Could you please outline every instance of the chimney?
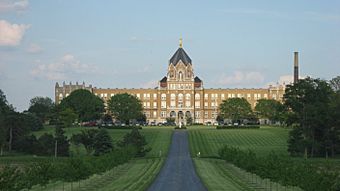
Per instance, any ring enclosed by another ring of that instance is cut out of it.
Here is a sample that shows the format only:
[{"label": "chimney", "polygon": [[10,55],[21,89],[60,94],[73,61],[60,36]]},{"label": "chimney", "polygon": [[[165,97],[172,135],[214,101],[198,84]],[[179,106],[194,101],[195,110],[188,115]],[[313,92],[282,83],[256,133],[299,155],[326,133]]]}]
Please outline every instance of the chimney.
[{"label": "chimney", "polygon": [[294,84],[298,82],[299,76],[299,67],[298,56],[298,52],[294,52],[294,82],[293,80]]}]

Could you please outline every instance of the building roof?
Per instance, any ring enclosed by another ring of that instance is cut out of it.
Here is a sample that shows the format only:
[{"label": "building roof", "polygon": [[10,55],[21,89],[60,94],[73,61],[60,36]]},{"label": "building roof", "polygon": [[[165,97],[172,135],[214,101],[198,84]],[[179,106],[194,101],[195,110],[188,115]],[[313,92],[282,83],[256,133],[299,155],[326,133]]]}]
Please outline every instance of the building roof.
[{"label": "building roof", "polygon": [[186,65],[191,64],[191,60],[189,56],[186,53],[182,47],[179,47],[173,56],[171,57],[170,62],[171,63],[174,65],[176,65],[180,60]]},{"label": "building roof", "polygon": [[199,83],[203,81],[198,77],[196,76],[194,79],[195,84],[196,83]]},{"label": "building roof", "polygon": [[167,82],[167,77],[163,77],[160,81],[161,83],[166,82]]}]

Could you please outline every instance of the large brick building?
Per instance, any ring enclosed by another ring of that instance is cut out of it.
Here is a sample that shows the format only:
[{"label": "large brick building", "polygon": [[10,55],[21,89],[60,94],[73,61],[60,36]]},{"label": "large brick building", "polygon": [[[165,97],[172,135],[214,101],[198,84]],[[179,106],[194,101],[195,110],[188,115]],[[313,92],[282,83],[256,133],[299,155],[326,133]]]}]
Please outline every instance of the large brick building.
[{"label": "large brick building", "polygon": [[285,89],[284,85],[271,86],[267,88],[235,89],[208,89],[204,88],[203,81],[197,76],[195,76],[191,59],[184,50],[180,41],[180,46],[170,59],[168,65],[168,73],[159,82],[157,87],[153,89],[105,89],[92,87],[91,85],[86,86],[85,83],[72,85],[63,83],[61,87],[57,82],[55,88],[55,102],[58,104],[61,100],[69,95],[73,91],[77,89],[86,89],[98,96],[106,102],[113,96],[120,93],[128,93],[134,95],[141,100],[143,105],[145,114],[148,122],[165,122],[167,117],[172,117],[176,118],[176,123],[180,120],[185,123],[186,117],[191,116],[194,123],[200,123],[215,122],[219,111],[218,106],[224,100],[229,98],[242,97],[248,100],[253,108],[259,99],[269,99],[282,100]]}]

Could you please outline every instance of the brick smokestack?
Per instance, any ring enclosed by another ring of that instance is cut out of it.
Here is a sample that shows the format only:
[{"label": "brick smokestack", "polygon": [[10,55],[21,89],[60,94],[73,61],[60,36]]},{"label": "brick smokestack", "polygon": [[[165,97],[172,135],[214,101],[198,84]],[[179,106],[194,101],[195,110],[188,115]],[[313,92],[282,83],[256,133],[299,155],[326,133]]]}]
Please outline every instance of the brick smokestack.
[{"label": "brick smokestack", "polygon": [[298,56],[298,52],[294,52],[294,83],[297,83],[299,78],[299,67]]}]

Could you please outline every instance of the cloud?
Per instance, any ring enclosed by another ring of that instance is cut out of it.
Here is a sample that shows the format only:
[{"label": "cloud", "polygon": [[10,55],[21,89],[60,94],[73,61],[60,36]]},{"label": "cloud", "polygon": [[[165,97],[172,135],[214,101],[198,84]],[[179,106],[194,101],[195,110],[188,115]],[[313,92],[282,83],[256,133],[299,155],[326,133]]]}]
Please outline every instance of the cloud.
[{"label": "cloud", "polygon": [[0,46],[15,46],[19,45],[25,32],[29,27],[29,25],[19,24],[21,25],[16,24],[12,24],[8,22],[5,20],[0,20]]},{"label": "cloud", "polygon": [[158,81],[152,80],[150,81],[149,81],[141,85],[142,88],[154,88],[158,86]]},{"label": "cloud", "polygon": [[264,76],[259,72],[253,71],[234,71],[232,75],[228,75],[224,74],[222,75],[218,78],[217,83],[220,85],[239,86],[257,85],[262,84],[264,80]]},{"label": "cloud", "polygon": [[[274,86],[278,84],[281,85],[287,85],[293,83],[293,75],[283,75],[281,76],[280,76],[277,82],[271,82],[267,83],[267,86],[272,85]],[[304,76],[299,76],[299,79],[303,79],[306,77]]]},{"label": "cloud", "polygon": [[87,64],[83,64],[72,55],[70,54],[65,54],[64,56],[60,58],[57,62],[49,64],[38,64],[42,61],[39,61],[37,66],[33,69],[30,72],[33,77],[42,78],[44,78],[50,80],[64,80],[76,74],[87,74],[92,73],[96,71],[96,67],[92,65]]},{"label": "cloud", "polygon": [[44,50],[37,44],[32,43],[28,46],[30,47],[27,47],[26,51],[29,53],[35,54],[38,53],[42,52]]},{"label": "cloud", "polygon": [[27,9],[29,4],[28,0],[21,0],[17,1],[7,0],[1,0],[0,3],[0,12],[4,12],[19,11],[17,12],[23,11]]}]

